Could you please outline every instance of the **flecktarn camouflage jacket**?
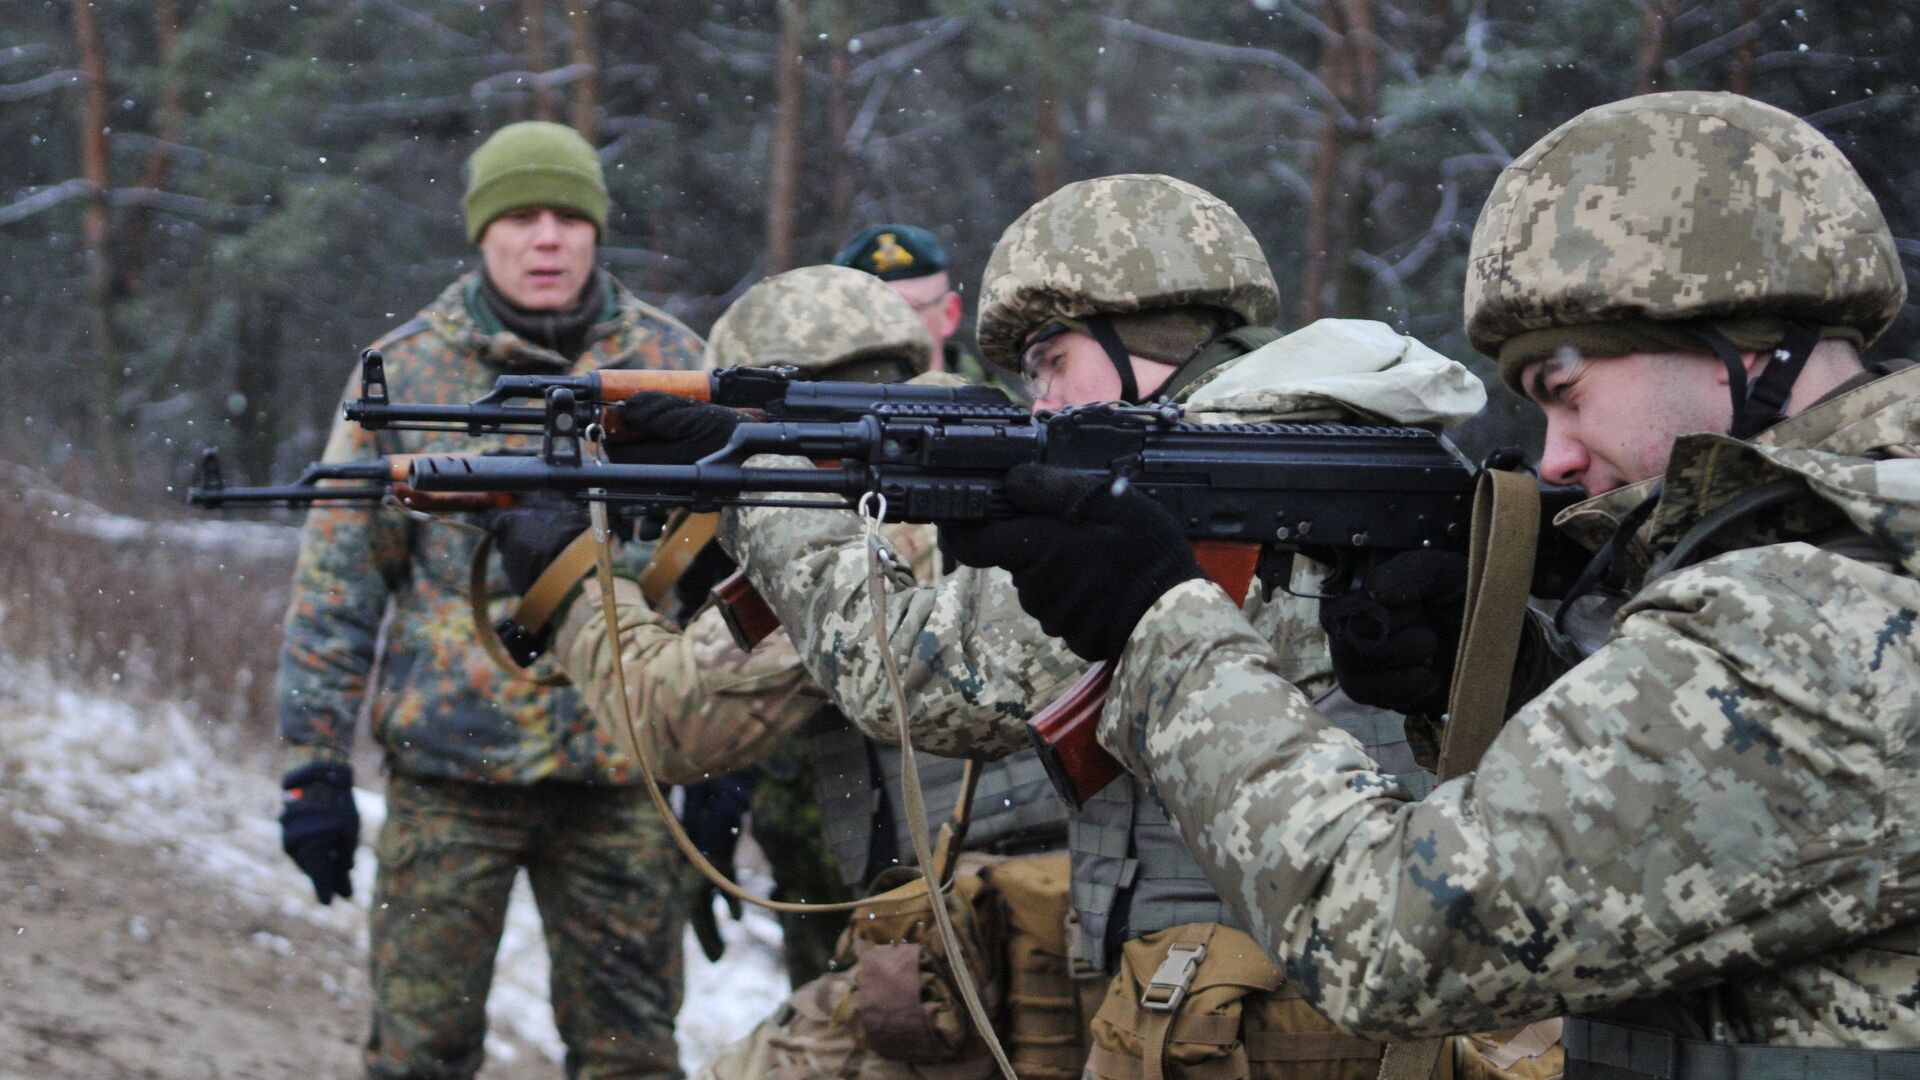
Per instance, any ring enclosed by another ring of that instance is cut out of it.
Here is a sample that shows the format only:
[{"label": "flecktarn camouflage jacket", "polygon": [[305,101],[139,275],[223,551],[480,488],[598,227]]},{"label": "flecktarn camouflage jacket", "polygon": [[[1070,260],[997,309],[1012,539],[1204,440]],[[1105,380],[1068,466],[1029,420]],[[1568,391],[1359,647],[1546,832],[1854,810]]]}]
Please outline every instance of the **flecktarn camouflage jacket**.
[{"label": "flecktarn camouflage jacket", "polygon": [[[496,668],[477,644],[467,599],[468,566],[476,535],[445,523],[420,523],[393,509],[339,506],[314,508],[307,519],[292,589],[278,689],[281,731],[295,765],[315,760],[345,760],[361,705],[370,692],[373,733],[395,767],[408,774],[524,785],[545,779],[631,782],[636,772],[572,688],[544,689],[509,678]],[[455,282],[414,319],[382,340],[390,391],[395,401],[465,403],[483,395],[506,370],[567,371],[565,359],[505,331],[486,333],[474,321],[474,274]],[[610,282],[609,315],[594,327],[573,371],[604,367],[698,368],[701,341],[680,323]],[[511,442],[429,432],[371,432],[337,421],[325,452],[328,461],[357,460],[404,452],[471,452]],[[378,640],[390,607],[376,686],[370,684]],[[496,567],[492,592],[503,602],[509,593]]]}]

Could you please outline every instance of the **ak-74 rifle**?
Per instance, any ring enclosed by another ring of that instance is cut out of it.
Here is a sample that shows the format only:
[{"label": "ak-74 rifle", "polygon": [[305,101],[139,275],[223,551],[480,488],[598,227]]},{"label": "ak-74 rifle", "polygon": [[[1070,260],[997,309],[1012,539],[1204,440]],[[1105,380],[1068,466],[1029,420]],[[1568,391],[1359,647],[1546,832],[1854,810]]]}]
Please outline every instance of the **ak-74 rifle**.
[{"label": "ak-74 rifle", "polygon": [[617,439],[620,401],[640,392],[660,392],[752,412],[771,420],[853,420],[880,404],[966,408],[981,415],[1023,416],[1026,412],[997,389],[978,386],[927,386],[809,381],[795,378],[793,368],[733,368],[709,371],[603,369],[579,375],[511,374],[498,377],[491,392],[469,404],[395,403],[390,396],[381,352],[371,349],[362,352],[361,391],[357,400],[344,404],[344,418],[370,430],[419,430],[469,434],[516,433],[567,439],[597,424]]},{"label": "ak-74 rifle", "polygon": [[[1034,417],[1013,406],[884,401],[884,392],[915,388],[832,384],[851,399],[870,401],[853,419],[742,422],[725,447],[695,465],[621,465],[594,460],[579,447],[576,402],[564,389],[548,391],[541,454],[512,458],[420,456],[413,461],[409,482],[421,492],[557,492],[660,512],[677,507],[701,513],[728,506],[769,505],[856,509],[891,522],[954,523],[1000,520],[1016,513],[1004,492],[1006,473],[1029,461],[1067,468],[1133,487],[1159,502],[1184,524],[1203,569],[1233,597],[1244,597],[1256,575],[1268,589],[1284,586],[1296,551],[1336,567],[1329,588],[1356,588],[1373,562],[1394,553],[1421,548],[1466,549],[1477,472],[1438,437],[1421,428],[1307,424],[1201,425],[1185,422],[1177,406],[1084,406]],[[1070,692],[1031,721],[1035,742],[1062,796],[1078,807],[1119,774],[1120,766],[1097,745],[1095,731],[1111,673],[1098,664]],[[744,463],[757,454],[795,455],[831,463],[801,467],[751,467]],[[768,494],[822,496],[802,502],[768,500]]]},{"label": "ak-74 rifle", "polygon": [[412,488],[408,481],[413,455],[399,454],[363,461],[319,462],[308,465],[290,485],[245,486],[227,485],[217,451],[210,447],[203,451],[187,493],[189,504],[206,510],[267,506],[306,506],[321,503],[383,503],[390,498],[406,508],[426,512],[476,512],[519,505],[519,496],[504,492],[422,493]]}]

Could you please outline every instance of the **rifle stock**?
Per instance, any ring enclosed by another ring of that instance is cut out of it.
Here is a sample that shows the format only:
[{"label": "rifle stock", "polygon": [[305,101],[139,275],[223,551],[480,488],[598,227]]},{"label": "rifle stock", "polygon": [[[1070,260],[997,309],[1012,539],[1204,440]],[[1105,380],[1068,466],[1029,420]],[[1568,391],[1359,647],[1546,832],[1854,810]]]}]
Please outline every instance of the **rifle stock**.
[{"label": "rifle stock", "polygon": [[[1028,723],[1029,736],[1059,796],[1076,812],[1124,771],[1122,765],[1097,742],[1097,727],[1112,681],[1112,666],[1104,661],[1096,663],[1058,698],[1033,716]],[[1243,600],[1251,586],[1261,552],[1259,544],[1199,540],[1193,543],[1194,557],[1208,577],[1236,601]]]},{"label": "rifle stock", "polygon": [[781,627],[780,620],[746,575],[745,570],[737,569],[712,589],[711,594],[736,644],[743,650],[749,650]]}]

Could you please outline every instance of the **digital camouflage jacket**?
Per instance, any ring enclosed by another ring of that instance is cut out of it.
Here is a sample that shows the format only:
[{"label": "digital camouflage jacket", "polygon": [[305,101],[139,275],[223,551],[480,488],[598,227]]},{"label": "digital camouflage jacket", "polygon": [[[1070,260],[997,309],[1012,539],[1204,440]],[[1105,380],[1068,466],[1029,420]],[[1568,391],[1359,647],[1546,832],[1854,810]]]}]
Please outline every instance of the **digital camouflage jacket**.
[{"label": "digital camouflage jacket", "polygon": [[[1381,1037],[1478,1029],[1679,994],[1707,1037],[1720,1041],[1818,1046],[1910,1047],[1920,1043],[1920,935],[1902,926],[1920,915],[1920,569],[1920,368],[1906,370],[1823,402],[1748,443],[1702,433],[1677,441],[1656,510],[1639,534],[1646,552],[1667,552],[1709,514],[1774,481],[1797,493],[1786,505],[1721,522],[1695,563],[1650,577],[1616,617],[1607,644],[1516,714],[1474,771],[1416,800],[1314,711],[1265,640],[1216,590],[1191,582],[1164,595],[1135,629],[1102,724],[1102,741],[1150,781],[1209,875],[1250,931],[1332,1021],[1353,1033]],[[1570,512],[1614,519],[1626,491]]]},{"label": "digital camouflage jacket", "polygon": [[[824,693],[806,674],[787,632],[774,632],[749,651],[739,649],[716,606],[701,610],[683,630],[651,608],[634,583],[622,578],[614,581],[619,642],[629,705],[638,734],[650,747],[662,783],[690,783],[757,764],[795,734],[827,703]],[[599,587],[591,577],[582,596],[570,605],[554,638],[556,660],[606,724],[620,723],[623,717]],[[937,573],[931,528],[893,525],[884,529],[893,547],[920,581],[931,581]]]},{"label": "digital camouflage jacket", "polygon": [[[344,506],[312,509],[305,526],[292,589],[277,689],[281,732],[296,765],[313,760],[346,760],[357,717],[369,694],[372,731],[394,769],[408,774],[521,785],[547,779],[631,782],[634,766],[618,755],[608,729],[596,723],[571,688],[544,689],[505,677],[477,645],[467,600],[467,569],[477,535],[447,523],[421,523],[393,509]],[[476,324],[475,273],[454,283],[412,320],[381,339],[390,391],[397,401],[464,403],[482,395],[507,370],[562,371],[570,368],[563,358],[500,329],[487,311]],[[589,332],[586,350],[571,369],[581,371],[602,366],[685,369],[699,366],[700,339],[676,320],[642,302],[609,277],[608,315]],[[511,442],[429,432],[370,432],[336,421],[326,451],[327,461],[360,460],[397,452],[468,452]],[[492,592],[502,600],[509,594],[496,566]],[[377,648],[381,656],[377,686],[371,685]],[[383,648],[377,644],[390,609]],[[346,394],[357,395],[357,374]]]}]

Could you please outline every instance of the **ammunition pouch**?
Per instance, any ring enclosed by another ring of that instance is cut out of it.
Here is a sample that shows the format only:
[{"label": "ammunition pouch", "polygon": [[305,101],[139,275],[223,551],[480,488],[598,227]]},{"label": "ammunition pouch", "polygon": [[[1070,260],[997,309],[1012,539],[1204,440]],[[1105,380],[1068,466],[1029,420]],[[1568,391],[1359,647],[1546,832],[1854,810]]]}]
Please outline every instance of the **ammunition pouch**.
[{"label": "ammunition pouch", "polygon": [[1089,1051],[1088,1024],[1092,1010],[1084,1012],[1069,956],[1070,856],[1062,851],[1012,859],[990,865],[982,872],[997,899],[1005,932],[1004,945],[1007,1001],[1006,1042],[1010,1060],[1022,1080],[1073,1080],[1080,1076]]},{"label": "ammunition pouch", "polygon": [[[880,875],[871,898],[854,913],[840,950],[840,961],[853,967],[851,991],[837,1004],[836,1017],[873,1053],[888,1060],[922,1063],[958,1061],[988,1055],[984,1042],[974,1033],[937,928],[924,880],[912,868],[897,868]],[[999,910],[978,871],[961,870],[944,898],[964,953],[960,959],[974,975],[988,1011],[998,1013],[1004,1003],[999,958],[1003,936]]]},{"label": "ammunition pouch", "polygon": [[1338,1032],[1289,986],[1252,937],[1215,923],[1177,925],[1124,944],[1119,969],[1093,1022],[1089,1075],[1104,1080],[1160,1080],[1164,1077],[1211,1080],[1253,1077],[1293,1080],[1373,1080],[1379,1068],[1382,1045]]}]

